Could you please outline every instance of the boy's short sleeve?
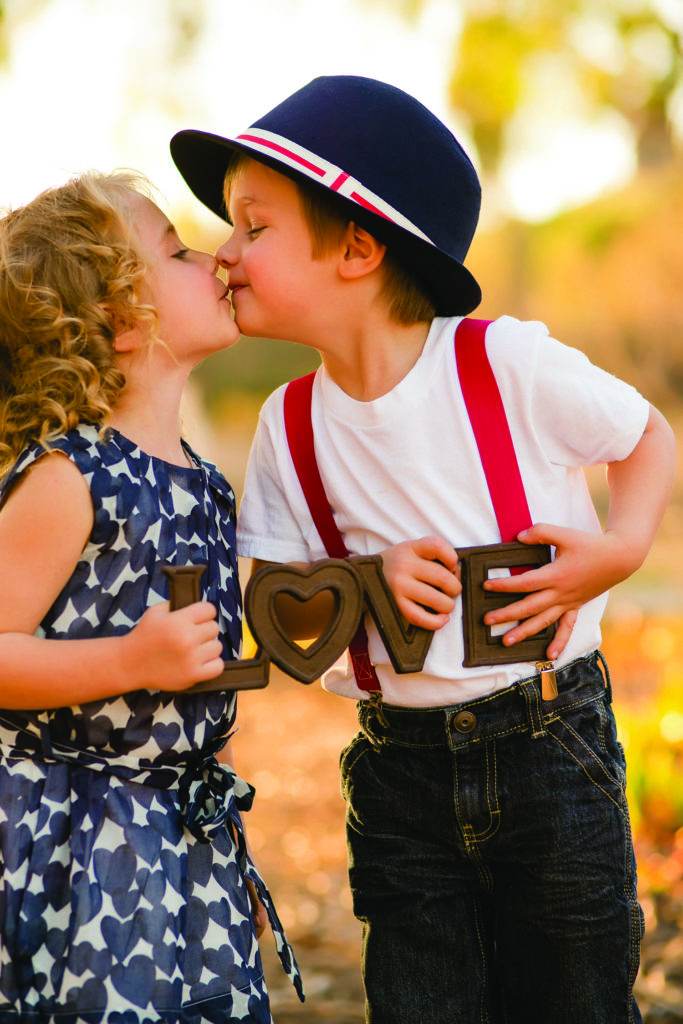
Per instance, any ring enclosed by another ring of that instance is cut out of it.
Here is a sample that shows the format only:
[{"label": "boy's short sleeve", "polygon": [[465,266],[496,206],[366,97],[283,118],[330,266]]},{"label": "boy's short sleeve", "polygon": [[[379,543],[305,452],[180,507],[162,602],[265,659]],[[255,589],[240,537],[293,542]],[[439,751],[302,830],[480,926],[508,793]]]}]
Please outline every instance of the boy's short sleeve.
[{"label": "boy's short sleeve", "polygon": [[501,318],[508,321],[505,340],[501,331],[495,336],[494,349],[502,359],[502,379],[516,380],[514,389],[517,399],[524,394],[529,424],[550,463],[571,467],[578,467],[620,461],[629,456],[642,436],[648,421],[650,405],[634,387],[591,363],[585,354],[550,337],[544,324],[536,322],[523,323],[512,318]]},{"label": "boy's short sleeve", "polygon": [[275,562],[311,561],[311,551],[303,532],[293,502],[295,498],[291,482],[283,479],[283,461],[290,458],[285,439],[284,424],[278,424],[281,417],[282,395],[281,389],[272,394],[262,408],[248,461],[244,491],[238,517],[237,549],[240,556]]}]

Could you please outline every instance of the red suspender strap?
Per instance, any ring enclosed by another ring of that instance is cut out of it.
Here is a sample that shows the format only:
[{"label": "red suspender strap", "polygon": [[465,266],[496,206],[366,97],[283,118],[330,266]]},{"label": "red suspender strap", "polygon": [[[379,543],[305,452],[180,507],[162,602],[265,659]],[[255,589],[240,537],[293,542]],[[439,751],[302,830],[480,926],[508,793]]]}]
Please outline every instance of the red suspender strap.
[{"label": "red suspender strap", "polygon": [[[329,558],[344,558],[350,554],[336,525],[319,473],[315,453],[311,411],[312,393],[315,376],[314,372],[287,384],[284,399],[284,414],[286,435],[294,466],[313,520]],[[381,688],[369,656],[366,630],[362,622],[349,647],[358,689],[378,692]]]},{"label": "red suspender strap", "polygon": [[332,558],[345,558],[349,553],[334,521],[333,514],[322,483],[315,454],[311,412],[312,392],[316,371],[290,382],[285,390],[284,407],[285,427],[290,453],[314,523],[319,533],[328,556]]},{"label": "red suspender strap", "polygon": [[[508,422],[498,386],[487,355],[485,337],[490,321],[463,318],[455,333],[455,354],[461,389],[475,438],[499,529],[502,543],[516,541],[518,533],[533,525]],[[523,572],[524,566],[511,569],[512,574]]]}]

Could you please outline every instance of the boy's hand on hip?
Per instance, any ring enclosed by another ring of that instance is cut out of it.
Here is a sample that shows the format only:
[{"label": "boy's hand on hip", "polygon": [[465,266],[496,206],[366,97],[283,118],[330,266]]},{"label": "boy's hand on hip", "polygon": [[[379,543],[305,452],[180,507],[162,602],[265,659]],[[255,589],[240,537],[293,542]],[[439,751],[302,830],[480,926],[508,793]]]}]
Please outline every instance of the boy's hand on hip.
[{"label": "boy's hand on hip", "polygon": [[455,598],[461,593],[460,568],[455,550],[447,541],[437,536],[427,536],[418,539],[400,543],[381,552],[383,571],[400,611],[407,621],[419,627],[435,630],[442,628],[448,621],[455,604]]},{"label": "boy's hand on hip", "polygon": [[489,580],[484,583],[485,590],[500,593],[523,593],[528,595],[501,609],[487,613],[484,620],[487,625],[519,620],[519,624],[504,634],[503,643],[507,646],[534,635],[553,623],[558,622],[557,631],[548,648],[548,658],[555,659],[560,655],[569,640],[580,607],[625,578],[637,567],[629,556],[628,545],[613,530],[598,534],[546,524],[537,524],[518,535],[518,540],[531,544],[541,543],[556,546],[556,557],[552,563],[516,576]]}]

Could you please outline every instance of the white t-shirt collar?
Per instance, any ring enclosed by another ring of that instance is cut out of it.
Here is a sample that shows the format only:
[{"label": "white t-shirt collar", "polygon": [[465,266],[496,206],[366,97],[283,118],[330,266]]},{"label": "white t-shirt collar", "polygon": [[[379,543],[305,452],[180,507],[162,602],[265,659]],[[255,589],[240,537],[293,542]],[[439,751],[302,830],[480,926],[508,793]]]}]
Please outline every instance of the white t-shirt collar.
[{"label": "white t-shirt collar", "polygon": [[328,414],[346,423],[353,423],[355,427],[368,428],[383,426],[395,415],[405,414],[405,403],[417,404],[427,391],[430,380],[438,364],[432,357],[445,329],[452,336],[455,324],[460,318],[437,318],[432,321],[420,356],[410,370],[390,391],[376,399],[363,401],[352,398],[334,381],[323,365],[318,372],[318,382],[321,398]]}]

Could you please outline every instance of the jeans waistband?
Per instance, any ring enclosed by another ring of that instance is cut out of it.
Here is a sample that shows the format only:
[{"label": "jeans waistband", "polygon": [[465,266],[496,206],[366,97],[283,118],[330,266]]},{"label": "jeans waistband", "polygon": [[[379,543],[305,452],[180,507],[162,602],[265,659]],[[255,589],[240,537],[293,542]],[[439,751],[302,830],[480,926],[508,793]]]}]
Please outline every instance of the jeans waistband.
[{"label": "jeans waistband", "polygon": [[530,731],[532,739],[545,735],[545,725],[565,712],[603,697],[606,701],[611,702],[611,688],[606,661],[600,651],[595,651],[556,670],[558,695],[553,701],[542,701],[540,674],[521,680],[500,691],[478,699],[455,705],[420,709],[387,705],[373,698],[358,703],[359,725],[371,742],[394,744],[413,747],[448,747],[452,749],[478,743],[484,740],[516,732]]}]

